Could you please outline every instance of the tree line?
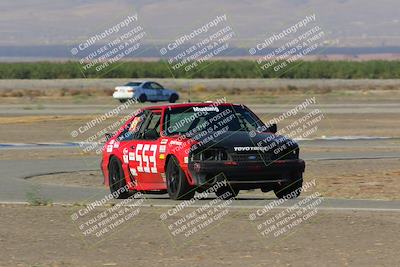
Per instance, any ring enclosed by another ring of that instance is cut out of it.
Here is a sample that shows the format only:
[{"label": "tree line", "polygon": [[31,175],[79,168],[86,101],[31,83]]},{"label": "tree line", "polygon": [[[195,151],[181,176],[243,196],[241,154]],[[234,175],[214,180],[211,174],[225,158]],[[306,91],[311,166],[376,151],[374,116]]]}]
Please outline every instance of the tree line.
[{"label": "tree line", "polygon": [[98,71],[95,66],[86,69],[78,62],[73,61],[63,62],[40,62],[18,63],[0,63],[0,79],[63,79],[86,78],[212,78],[288,78],[309,79],[314,78],[318,79],[322,78],[327,79],[393,79],[400,78],[400,61],[385,61],[381,60],[363,61],[299,61],[289,64],[283,64],[286,66],[277,71],[273,67],[280,64],[279,61],[270,67],[262,69],[255,61],[245,60],[228,61],[218,60],[201,63],[186,72],[184,67],[174,68],[165,61],[147,62],[143,61],[129,62],[121,62],[109,65]]}]

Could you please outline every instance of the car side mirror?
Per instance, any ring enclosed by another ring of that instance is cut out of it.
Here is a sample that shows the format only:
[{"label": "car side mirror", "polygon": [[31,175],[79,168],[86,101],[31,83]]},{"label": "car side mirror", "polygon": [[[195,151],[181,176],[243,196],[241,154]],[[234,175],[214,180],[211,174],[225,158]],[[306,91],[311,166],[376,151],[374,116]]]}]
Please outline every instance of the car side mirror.
[{"label": "car side mirror", "polygon": [[275,123],[273,124],[272,124],[267,128],[266,132],[271,132],[275,134],[277,131],[277,124]]},{"label": "car side mirror", "polygon": [[148,129],[146,130],[145,130],[143,135],[144,139],[154,140],[159,138],[159,133],[155,130],[157,129]]}]

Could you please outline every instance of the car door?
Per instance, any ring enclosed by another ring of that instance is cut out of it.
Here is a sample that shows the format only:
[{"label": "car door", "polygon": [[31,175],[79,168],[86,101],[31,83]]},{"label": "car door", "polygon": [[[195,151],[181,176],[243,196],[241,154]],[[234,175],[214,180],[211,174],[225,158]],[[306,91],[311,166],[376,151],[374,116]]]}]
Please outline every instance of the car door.
[{"label": "car door", "polygon": [[147,98],[147,100],[151,101],[155,101],[157,100],[156,89],[155,91],[152,87],[152,83],[150,82],[145,82],[142,87],[145,94]]},{"label": "car door", "polygon": [[[146,115],[150,112],[146,110],[139,113],[125,125],[123,129],[119,134],[112,146],[106,148],[111,150],[116,147],[118,148],[118,153],[115,153],[121,158],[123,169],[126,170],[125,175],[127,178],[130,172],[132,175],[132,172],[129,168],[129,161],[134,159],[131,157],[134,155],[132,149],[135,147],[138,140],[139,131],[145,121]],[[130,176],[133,177],[134,182],[136,182],[136,177],[133,175]],[[129,180],[126,181],[129,182]]]},{"label": "car door", "polygon": [[137,183],[137,188],[140,190],[158,190],[165,189],[165,183],[161,176],[162,164],[164,163],[160,160],[159,155],[161,123],[161,110],[148,110],[145,115],[146,117],[140,128],[135,140],[135,141],[128,150],[129,162],[129,166],[131,173],[135,178]]},{"label": "car door", "polygon": [[163,101],[167,100],[166,96],[166,92],[163,87],[159,84],[155,82],[152,82],[151,85],[152,88],[155,92],[156,99],[155,100],[159,101]]}]

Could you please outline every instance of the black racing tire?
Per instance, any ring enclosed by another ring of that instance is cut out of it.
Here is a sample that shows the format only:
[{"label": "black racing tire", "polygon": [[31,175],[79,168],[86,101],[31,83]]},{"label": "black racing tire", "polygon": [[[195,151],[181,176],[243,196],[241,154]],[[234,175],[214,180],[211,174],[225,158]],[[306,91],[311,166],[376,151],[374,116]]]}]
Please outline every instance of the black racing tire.
[{"label": "black racing tire", "polygon": [[131,195],[129,191],[122,189],[126,186],[126,182],[124,174],[121,163],[116,157],[112,157],[110,160],[108,170],[109,168],[109,185],[110,191],[114,198],[119,199],[125,199],[129,197]]},{"label": "black racing tire", "polygon": [[119,102],[121,103],[125,103],[129,100],[125,99],[119,99]]},{"label": "black racing tire", "polygon": [[300,178],[294,179],[288,182],[280,184],[277,185],[274,190],[275,195],[280,199],[292,199],[296,198],[300,196],[302,189],[303,179],[301,176]]},{"label": "black racing tire", "polygon": [[[219,198],[227,200],[225,199],[228,199],[234,198],[238,195],[240,190],[235,188],[233,188],[228,185],[227,186],[221,187],[216,190],[215,193]],[[228,193],[229,191],[229,195]]]},{"label": "black racing tire", "polygon": [[189,185],[186,175],[180,167],[178,161],[173,155],[168,161],[166,171],[167,191],[170,198],[174,200],[188,200],[193,198],[195,194],[195,190]]},{"label": "black racing tire", "polygon": [[138,99],[139,102],[142,103],[146,102],[147,100],[147,96],[145,94],[141,94]]},{"label": "black racing tire", "polygon": [[176,94],[172,94],[169,98],[169,103],[175,103],[179,98],[180,97]]}]

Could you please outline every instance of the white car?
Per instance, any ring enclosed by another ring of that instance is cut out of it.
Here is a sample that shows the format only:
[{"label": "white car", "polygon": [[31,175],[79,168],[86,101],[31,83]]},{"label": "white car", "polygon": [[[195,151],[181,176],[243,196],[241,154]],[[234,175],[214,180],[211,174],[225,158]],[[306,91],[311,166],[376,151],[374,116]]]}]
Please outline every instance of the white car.
[{"label": "white car", "polygon": [[144,102],[148,101],[153,102],[164,101],[168,101],[171,103],[175,103],[179,99],[179,95],[176,91],[169,89],[165,88],[159,84],[155,82],[149,81],[145,81],[141,82],[130,82],[122,86],[115,87],[115,91],[113,94],[113,98],[117,99],[122,103],[126,102],[129,99],[136,99],[140,102]]}]

